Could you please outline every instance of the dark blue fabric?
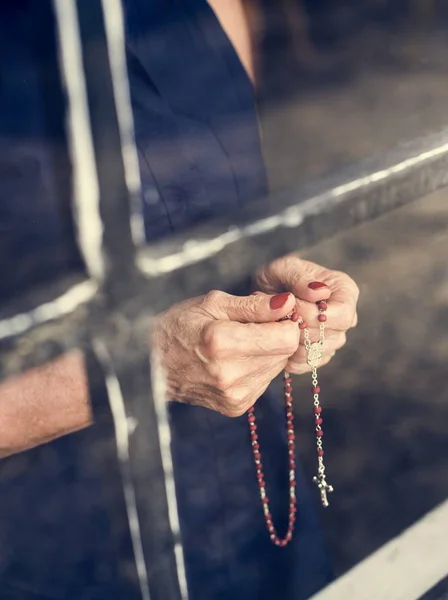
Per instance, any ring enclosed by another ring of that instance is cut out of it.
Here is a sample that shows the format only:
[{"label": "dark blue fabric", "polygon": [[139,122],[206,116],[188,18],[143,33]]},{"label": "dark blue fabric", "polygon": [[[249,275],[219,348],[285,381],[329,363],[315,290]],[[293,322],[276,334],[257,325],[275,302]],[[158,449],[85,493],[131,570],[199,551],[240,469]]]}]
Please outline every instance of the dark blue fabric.
[{"label": "dark blue fabric", "polygon": [[0,305],[4,296],[19,295],[23,288],[24,280],[29,285],[47,280],[80,267],[80,260],[75,247],[69,204],[65,201],[71,186],[70,164],[64,131],[65,109],[56,54],[56,42],[52,25],[51,3],[47,0],[36,2],[29,0],[0,2],[0,274]]},{"label": "dark blue fabric", "polygon": [[261,153],[252,87],[233,49],[208,5],[203,0],[151,0],[127,0],[125,4],[127,17],[129,70],[138,148],[140,153],[146,227],[149,240],[220,214],[233,211],[247,202],[261,197],[267,190],[266,176]]},{"label": "dark blue fabric", "polygon": [[[205,0],[125,0],[129,72],[142,180],[142,199],[148,240],[153,240],[257,200],[267,189],[252,87],[234,51]],[[230,419],[202,408],[170,403],[175,475],[188,580],[192,600],[304,600],[328,581],[329,571],[314,509],[303,475],[298,472],[298,523],[293,543],[280,550],[269,541],[259,500],[246,418]],[[104,509],[108,497],[120,492],[118,467],[101,423],[94,427],[0,463],[0,597],[13,599],[134,600],[134,594],[114,574],[118,562],[133,561],[129,540],[121,549],[113,546],[112,523]],[[71,233],[57,207],[58,188],[54,181],[65,181],[65,194],[69,190],[68,157],[55,165],[53,156],[67,156],[62,126],[63,96],[57,85],[55,47],[52,43],[49,2],[34,3],[21,1],[4,10],[0,19],[2,64],[0,107],[1,221],[12,223],[7,230],[12,245],[19,235],[19,252],[33,252],[44,243],[53,250]],[[287,450],[280,390],[273,390],[256,404],[272,512],[279,531],[286,529],[288,494]],[[49,111],[35,67],[41,61],[53,65],[44,86],[50,96],[59,98],[57,109]],[[74,251],[65,246],[63,265],[77,263]],[[99,472],[107,468],[110,484],[106,485]],[[39,36],[32,28],[39,22]],[[110,434],[110,422],[103,427]]]},{"label": "dark blue fabric", "polygon": [[[296,532],[292,543],[282,550],[276,547],[269,541],[258,492],[246,418],[230,419],[206,409],[173,403],[171,409],[173,436],[173,452],[183,539],[191,596],[195,600],[218,599],[249,599],[266,600],[274,598],[289,600],[304,600],[330,580],[330,571],[314,509],[314,504],[300,468],[297,473],[299,501]],[[286,531],[288,507],[288,468],[283,406],[281,400],[281,388],[259,400],[257,404],[257,416],[270,504],[274,520],[280,532]]]}]

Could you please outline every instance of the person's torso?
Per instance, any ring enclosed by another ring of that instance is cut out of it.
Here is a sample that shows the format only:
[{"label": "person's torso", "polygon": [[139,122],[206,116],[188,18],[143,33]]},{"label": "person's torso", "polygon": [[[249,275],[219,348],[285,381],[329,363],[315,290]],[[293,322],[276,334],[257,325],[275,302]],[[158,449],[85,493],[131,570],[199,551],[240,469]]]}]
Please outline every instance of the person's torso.
[{"label": "person's torso", "polygon": [[[205,0],[127,0],[124,4],[126,18],[128,67],[142,184],[142,203],[148,241],[154,240],[216,216],[229,213],[265,194],[267,189],[266,175],[261,153],[258,126],[252,85],[224,31]],[[0,219],[2,235],[0,241],[0,270],[3,275],[0,297],[23,290],[19,279],[36,282],[58,276],[66,270],[81,267],[75,244],[69,203],[72,195],[71,167],[65,130],[66,102],[59,75],[54,21],[49,0],[37,3],[22,0],[2,5],[0,23]]]},{"label": "person's torso", "polygon": [[[234,210],[266,193],[266,177],[260,149],[259,135],[252,86],[233,49],[206,0],[127,0],[124,4],[127,27],[128,66],[142,183],[142,202],[148,240],[153,240]],[[58,73],[57,46],[50,0],[10,2],[0,9],[0,226],[0,249],[1,295],[5,296],[22,291],[18,278],[38,282],[81,267],[71,224],[69,201],[72,195],[69,157],[64,129],[66,104]],[[130,544],[124,549],[114,548],[110,538],[110,523],[105,508],[108,493],[122,493],[113,444],[106,444],[109,453],[104,457],[105,435],[114,441],[110,421],[103,432],[100,425],[0,462],[0,514],[8,516],[0,520],[0,597],[7,599],[41,598],[74,599],[132,598],[114,577],[114,564],[129,558]],[[103,471],[107,469],[109,488],[104,486]]]}]

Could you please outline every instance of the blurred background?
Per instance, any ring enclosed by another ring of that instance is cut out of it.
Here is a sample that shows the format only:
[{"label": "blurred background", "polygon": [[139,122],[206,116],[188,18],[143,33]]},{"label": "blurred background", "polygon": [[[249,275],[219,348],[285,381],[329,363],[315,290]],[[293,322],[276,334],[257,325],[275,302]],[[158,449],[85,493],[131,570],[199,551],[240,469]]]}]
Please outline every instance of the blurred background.
[{"label": "blurred background", "polygon": [[[447,382],[448,336],[448,192],[442,191],[305,251],[306,258],[349,273],[360,285],[359,324],[333,362],[322,373],[323,402],[326,408],[326,452],[328,477],[337,490],[330,510],[321,513],[337,574],[343,573],[448,497],[448,389]],[[255,0],[247,5],[257,33],[256,60],[259,82],[257,93],[264,154],[273,192],[305,182],[445,127],[448,123],[448,2],[441,0]],[[55,130],[52,160],[58,166],[59,180],[52,182],[53,196],[39,193],[25,205],[7,203],[10,188],[19,184],[24,174],[4,165],[0,177],[0,303],[15,299],[18,308],[23,290],[31,283],[51,281],[67,270],[75,274],[82,269],[74,240],[69,207],[56,192],[68,185],[70,168],[63,130]],[[2,32],[6,45],[20,55],[38,52],[50,57],[54,44],[45,10],[39,22],[29,22]],[[310,476],[315,468],[308,380],[298,382],[297,424],[303,461]],[[6,120],[9,85],[37,75],[16,71],[7,54],[1,57],[0,88],[3,132],[18,134]],[[48,113],[61,109],[57,62],[47,60],[39,75]],[[20,491],[21,481],[38,455],[32,452],[1,464],[0,483]],[[29,172],[38,168],[29,157],[38,139],[24,139],[12,149],[0,138],[0,153],[11,158],[21,157]],[[51,446],[43,451],[54,476],[62,474],[70,481],[70,469],[52,464]],[[34,250],[38,245],[43,252],[38,258]],[[49,230],[59,232],[49,240]],[[19,1],[11,10],[21,10]]]},{"label": "blurred background", "polygon": [[[338,574],[344,572],[448,497],[448,262],[448,194],[442,191],[306,251],[305,258],[348,272],[360,284],[359,326],[349,335],[347,345],[322,373],[328,435],[326,440],[328,471],[338,490],[338,500],[322,515]],[[264,151],[273,187],[279,189],[320,176],[447,126],[448,86],[448,3],[424,0],[303,1],[285,0],[266,3],[262,66],[264,75],[261,92]],[[307,381],[298,380],[303,401],[297,403],[302,453],[311,476],[315,466]]]}]

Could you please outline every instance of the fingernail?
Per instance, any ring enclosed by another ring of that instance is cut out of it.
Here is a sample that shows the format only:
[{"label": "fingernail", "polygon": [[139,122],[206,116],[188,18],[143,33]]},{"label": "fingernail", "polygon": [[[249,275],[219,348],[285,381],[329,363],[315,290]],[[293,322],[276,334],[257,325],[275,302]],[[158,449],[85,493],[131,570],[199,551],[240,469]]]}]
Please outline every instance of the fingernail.
[{"label": "fingernail", "polygon": [[313,290],[317,290],[322,288],[326,288],[328,287],[325,283],[321,282],[316,282],[316,281],[308,284],[308,287]]},{"label": "fingernail", "polygon": [[278,310],[282,308],[286,303],[287,302],[290,295],[290,293],[284,293],[273,296],[270,301],[270,308],[273,310]]}]

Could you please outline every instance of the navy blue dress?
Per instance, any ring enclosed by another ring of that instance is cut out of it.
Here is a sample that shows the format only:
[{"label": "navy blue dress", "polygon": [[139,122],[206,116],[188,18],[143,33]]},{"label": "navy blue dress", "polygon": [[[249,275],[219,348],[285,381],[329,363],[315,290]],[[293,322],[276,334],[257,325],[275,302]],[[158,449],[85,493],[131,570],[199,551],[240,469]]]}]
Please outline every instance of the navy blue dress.
[{"label": "navy blue dress", "polygon": [[[153,240],[257,200],[268,191],[261,151],[253,90],[235,52],[205,0],[125,0],[129,73],[142,181],[142,198],[148,240]],[[258,493],[246,418],[231,419],[205,409],[170,403],[176,486],[189,589],[192,600],[304,600],[328,582],[330,574],[314,509],[302,472],[298,471],[298,514],[294,541],[282,550],[269,541]],[[114,576],[116,561],[132,560],[131,545],[119,549],[111,547],[109,519],[103,508],[108,490],[100,485],[99,469],[106,465],[115,476],[113,486],[119,489],[118,469],[113,457],[101,458],[101,422],[90,429],[0,462],[0,598],[14,599],[133,600],[132,592]],[[10,179],[0,182],[0,218],[9,218],[11,246],[21,239],[23,253],[49,239],[49,223],[40,217],[45,203],[50,213],[57,204],[58,188],[68,177],[43,177],[54,172],[54,143],[64,143],[64,134],[50,119],[58,111],[46,111],[37,79],[32,77],[37,46],[29,53],[17,37],[20,30],[25,37],[34,23],[28,13],[8,11],[9,26],[2,31],[2,51],[8,51],[9,63],[2,84],[7,92],[0,107],[0,162],[9,165],[4,171]],[[273,516],[280,532],[286,528],[288,507],[288,470],[283,408],[280,391],[274,389],[256,404]],[[56,211],[50,226],[52,247],[69,234],[70,227],[63,213]],[[22,151],[4,156],[8,141],[18,149],[29,139],[40,140],[24,153],[33,159],[33,170],[25,165]],[[52,272],[77,264],[72,250],[66,248],[52,267]],[[23,235],[23,213],[26,219],[31,209],[35,213],[33,240]],[[12,160],[16,160],[21,186],[10,176]],[[54,52],[54,45],[38,46],[47,60]],[[60,172],[70,171],[68,162],[57,166]]]}]

